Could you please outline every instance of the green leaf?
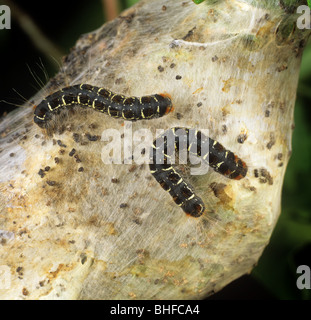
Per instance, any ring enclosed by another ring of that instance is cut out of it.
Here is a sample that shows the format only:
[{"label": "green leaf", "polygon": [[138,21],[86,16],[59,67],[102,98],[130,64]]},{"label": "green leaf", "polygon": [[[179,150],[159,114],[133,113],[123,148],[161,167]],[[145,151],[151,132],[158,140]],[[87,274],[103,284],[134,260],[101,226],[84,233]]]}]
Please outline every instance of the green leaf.
[{"label": "green leaf", "polygon": [[308,5],[311,9],[311,0],[307,0]]},{"label": "green leaf", "polygon": [[[192,1],[196,4],[199,4],[203,2],[204,1],[206,0],[194,0]],[[310,0],[310,1],[311,1],[311,0]]]},{"label": "green leaf", "polygon": [[128,0],[126,1],[127,7],[131,7],[132,6],[138,2],[138,0]]}]

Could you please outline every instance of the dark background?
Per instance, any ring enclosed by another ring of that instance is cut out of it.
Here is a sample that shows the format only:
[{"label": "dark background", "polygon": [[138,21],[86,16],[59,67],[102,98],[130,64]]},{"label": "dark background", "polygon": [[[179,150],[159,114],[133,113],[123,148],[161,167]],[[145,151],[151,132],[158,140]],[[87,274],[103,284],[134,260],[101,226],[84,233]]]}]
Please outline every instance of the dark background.
[{"label": "dark background", "polygon": [[[282,213],[269,244],[251,275],[245,276],[233,282],[220,292],[209,298],[210,300],[223,299],[311,299],[311,290],[298,290],[296,286],[296,267],[302,264],[311,266],[311,134],[311,44],[305,50],[302,64],[295,111],[295,128],[293,138],[293,153],[287,171],[284,184],[282,200]],[[14,108],[10,103],[21,105],[34,94],[47,82],[45,71],[50,79],[59,70],[59,64],[55,59],[39,50],[16,18],[13,17],[13,10],[11,6],[12,13],[11,30],[0,30],[0,56],[1,60],[0,87],[0,100],[6,100],[0,102],[0,116]],[[22,12],[26,13],[53,45],[60,54],[67,54],[80,35],[91,31],[100,27],[106,19],[107,13],[101,0],[94,0],[88,1],[78,0],[74,1],[54,0],[50,2],[42,2],[38,7],[38,2],[15,0],[13,3],[19,6]],[[115,0],[121,10],[133,4],[137,0]],[[5,3],[0,0],[0,5]]]}]

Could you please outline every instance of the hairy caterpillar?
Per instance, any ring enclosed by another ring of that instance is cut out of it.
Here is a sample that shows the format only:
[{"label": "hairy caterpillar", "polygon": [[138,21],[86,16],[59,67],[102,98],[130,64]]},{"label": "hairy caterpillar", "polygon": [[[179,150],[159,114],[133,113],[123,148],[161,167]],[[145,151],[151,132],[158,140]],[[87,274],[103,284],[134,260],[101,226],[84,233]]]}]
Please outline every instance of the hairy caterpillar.
[{"label": "hairy caterpillar", "polygon": [[[211,167],[217,172],[231,179],[239,180],[245,177],[247,173],[247,167],[245,163],[232,152],[224,148],[221,144],[214,140],[205,136],[201,131],[196,130],[194,133],[194,139],[190,139],[190,129],[176,127],[170,129],[157,139],[155,140],[151,149],[151,162],[149,166],[152,174],[164,190],[168,191],[172,197],[175,203],[183,209],[185,213],[193,217],[199,217],[203,214],[205,207],[202,199],[195,194],[191,187],[180,175],[173,167],[170,160],[171,156],[167,154],[169,136],[173,136],[174,148],[178,153],[183,141],[189,154],[200,157]],[[158,160],[159,151],[162,156],[162,163],[158,164]]]},{"label": "hairy caterpillar", "polygon": [[114,118],[121,118],[132,121],[157,118],[165,115],[173,110],[171,99],[168,94],[156,94],[148,96],[144,96],[139,98],[135,97],[128,97],[114,93],[106,89],[86,84],[77,85],[66,87],[48,96],[37,105],[34,114],[34,122],[41,127],[45,127],[54,114],[58,113],[62,108],[77,105],[88,107],[100,112],[105,113]]},{"label": "hairy caterpillar", "polygon": [[[161,117],[171,112],[173,108],[170,97],[165,94],[156,94],[139,98],[135,97],[127,97],[117,94],[105,89],[86,84],[81,84],[64,88],[48,96],[36,107],[35,111],[34,122],[41,127],[45,127],[53,114],[58,112],[61,108],[75,105],[79,105],[89,107],[115,118],[120,118],[133,121]],[[221,144],[214,140],[205,136],[201,131],[195,130],[194,139],[190,139],[190,129],[186,128],[175,127],[166,131],[163,136],[173,135],[174,150],[179,151],[182,140],[180,140],[180,130],[183,130],[184,134],[182,138],[189,154],[200,157],[206,162],[217,172],[231,179],[239,180],[245,177],[248,169],[245,163],[232,152],[224,148]],[[199,217],[205,212],[205,207],[202,199],[195,194],[191,187],[180,175],[173,167],[170,160],[171,157],[167,154],[168,140],[161,137],[155,140],[151,149],[151,162],[149,166],[151,173],[164,189],[168,191],[172,197],[175,203],[181,207],[185,213],[193,217]],[[157,162],[157,154],[159,149],[162,154],[163,160],[162,164]]]}]

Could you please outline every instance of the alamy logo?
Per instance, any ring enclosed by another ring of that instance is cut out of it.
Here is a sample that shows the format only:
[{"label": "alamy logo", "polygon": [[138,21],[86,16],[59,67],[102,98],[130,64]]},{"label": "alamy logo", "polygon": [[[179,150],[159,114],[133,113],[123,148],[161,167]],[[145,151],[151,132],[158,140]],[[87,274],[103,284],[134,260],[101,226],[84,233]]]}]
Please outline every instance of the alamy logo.
[{"label": "alamy logo", "polygon": [[311,29],[311,9],[306,5],[302,5],[297,8],[297,12],[298,14],[302,14],[297,20],[297,27],[300,29]]},{"label": "alamy logo", "polygon": [[0,5],[0,29],[11,29],[11,12],[9,7],[5,5]]},{"label": "alamy logo", "polygon": [[[151,131],[147,129],[142,128],[133,132],[132,127],[132,122],[126,120],[123,125],[124,130],[122,134],[118,129],[107,129],[102,132],[101,141],[106,142],[105,146],[102,149],[101,158],[104,164],[131,164],[134,162],[137,164],[148,164],[152,163],[157,164],[175,164],[175,153],[178,158],[177,164],[190,164],[194,166],[190,168],[190,175],[202,175],[208,173],[209,166],[206,160],[209,153],[209,143],[205,143],[197,138],[198,131],[208,137],[208,130],[202,128],[200,131],[193,129],[185,130],[181,128],[173,132],[172,130],[166,132],[162,129],[156,129],[156,140]],[[199,157],[197,153],[198,149],[202,157]],[[154,142],[154,147],[150,148],[153,144]]]},{"label": "alamy logo", "polygon": [[311,289],[311,271],[309,266],[305,265],[300,265],[297,269],[297,274],[301,274],[297,279],[297,280],[296,284],[298,289],[302,290],[305,289]]}]

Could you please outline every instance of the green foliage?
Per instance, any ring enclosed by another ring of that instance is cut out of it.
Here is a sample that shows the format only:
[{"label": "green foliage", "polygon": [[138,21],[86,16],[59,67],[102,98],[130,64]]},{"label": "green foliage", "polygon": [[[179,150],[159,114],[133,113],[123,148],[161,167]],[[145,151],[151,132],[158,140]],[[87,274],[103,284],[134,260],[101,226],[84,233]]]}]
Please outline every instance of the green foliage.
[{"label": "green foliage", "polygon": [[206,0],[194,0],[192,1],[196,4],[199,4],[203,2],[204,1]]},{"label": "green foliage", "polygon": [[126,7],[130,7],[138,2],[138,0],[126,0]]}]

